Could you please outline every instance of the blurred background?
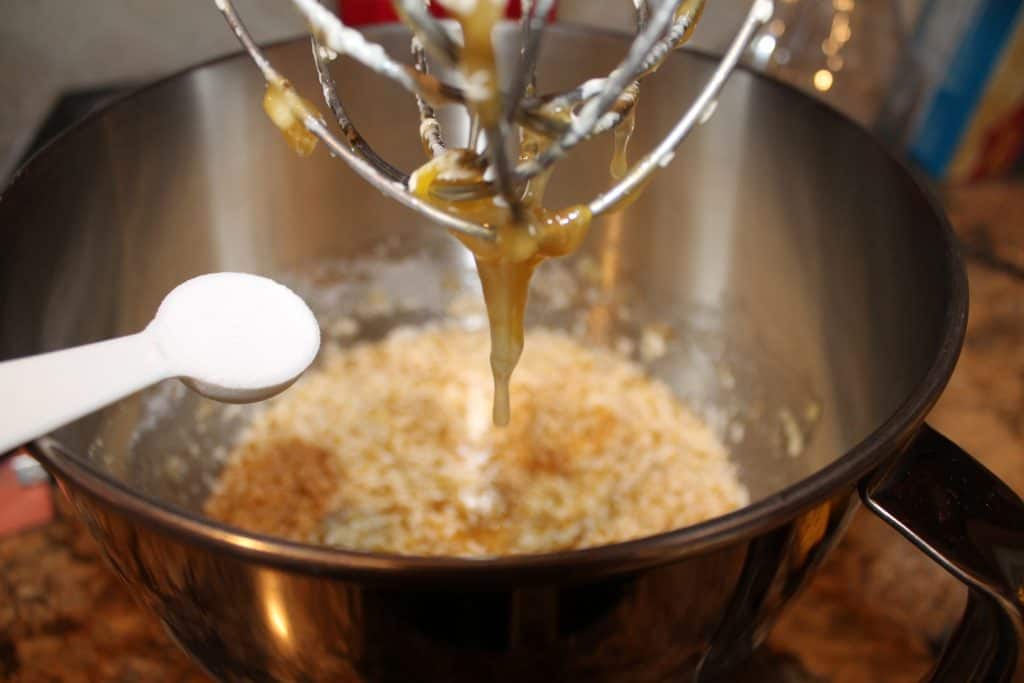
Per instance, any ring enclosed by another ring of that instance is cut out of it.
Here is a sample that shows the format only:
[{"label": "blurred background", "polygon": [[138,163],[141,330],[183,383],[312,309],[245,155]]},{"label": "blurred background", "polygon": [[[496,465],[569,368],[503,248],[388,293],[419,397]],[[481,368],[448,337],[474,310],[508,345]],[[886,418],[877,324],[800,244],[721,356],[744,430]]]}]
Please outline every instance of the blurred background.
[{"label": "blurred background", "polygon": [[[1019,466],[1024,436],[1024,181],[1024,0],[776,0],[776,16],[753,41],[745,59],[747,66],[788,82],[873,129],[924,176],[942,188],[944,204],[963,241],[971,275],[972,309],[968,343],[948,392],[930,420],[975,453],[1019,491],[1024,491],[1024,470]],[[33,146],[128,89],[239,48],[210,0],[0,0],[0,55],[6,94],[0,101],[0,187]],[[116,680],[169,680],[173,670],[187,681],[194,669],[112,581],[80,527],[51,521],[53,510],[46,475],[28,455],[0,463],[0,680],[6,680],[15,649],[38,665],[62,663],[82,681],[93,662],[143,673]],[[918,680],[959,611],[962,592],[943,571],[907,547],[877,521],[862,515],[836,558],[778,629],[775,641],[799,652],[810,670],[848,672],[832,680],[881,680],[864,671],[892,672],[905,664],[910,675],[886,680]],[[235,0],[256,38],[269,42],[304,33],[289,0]],[[692,46],[719,52],[733,35],[751,0],[710,0]],[[630,0],[558,0],[559,19],[621,29],[633,27]],[[13,642],[4,638],[20,620],[28,624]],[[341,0],[348,5],[376,5],[390,0]]]},{"label": "blurred background", "polygon": [[[1020,175],[1024,156],[1024,0],[775,0],[775,16],[753,40],[744,58],[747,66],[792,84],[873,130],[925,177],[947,189]],[[7,178],[35,147],[94,109],[137,86],[217,56],[240,50],[211,0],[88,0],[0,0],[0,56],[8,96],[0,100],[0,182]],[[255,38],[267,43],[305,33],[288,0],[235,0]],[[750,5],[750,0],[709,0],[691,46],[716,53],[725,49]],[[630,0],[558,0],[558,20],[631,31],[634,11]],[[35,463],[24,457],[0,469],[0,492],[42,486],[43,475]],[[329,0],[350,20],[378,20],[390,11],[390,0]],[[16,528],[45,520],[49,512],[41,505],[35,515],[2,515]],[[33,506],[18,504],[22,514]]]},{"label": "blurred background", "polygon": [[[935,179],[965,180],[1004,175],[1019,168],[1024,132],[1024,38],[1020,18],[1021,0],[776,0],[776,17],[753,44],[746,63],[795,84],[877,130],[893,144],[904,148]],[[7,95],[0,103],[0,178],[12,172],[60,96],[84,91],[90,96],[64,103],[63,119],[71,118],[102,101],[102,97],[239,48],[208,0],[88,0],[0,0],[0,64],[4,64]],[[289,3],[282,0],[240,0],[238,4],[255,36],[270,42],[298,34],[303,30]],[[559,19],[617,28],[632,27],[632,8],[629,0],[559,0]],[[717,50],[727,44],[750,0],[711,0],[693,43],[698,48]],[[373,6],[388,0],[340,0],[351,5]]]}]

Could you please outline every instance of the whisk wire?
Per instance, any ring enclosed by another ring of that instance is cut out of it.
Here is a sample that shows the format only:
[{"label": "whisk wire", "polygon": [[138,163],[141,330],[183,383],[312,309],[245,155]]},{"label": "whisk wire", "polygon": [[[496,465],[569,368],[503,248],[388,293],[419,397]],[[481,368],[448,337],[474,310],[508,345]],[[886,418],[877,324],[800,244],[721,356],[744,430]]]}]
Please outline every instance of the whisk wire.
[{"label": "whisk wire", "polygon": [[[555,0],[534,0],[523,3],[518,64],[507,92],[501,94],[502,116],[484,127],[485,157],[491,163],[480,181],[462,183],[442,183],[430,190],[441,200],[456,201],[500,195],[514,213],[519,210],[519,196],[526,184],[586,139],[619,126],[636,104],[640,81],[656,71],[671,52],[687,38],[704,5],[704,0],[632,0],[638,33],[623,59],[607,77],[594,79],[563,93],[535,95],[535,68],[546,22]],[[396,11],[413,32],[413,67],[399,62],[315,0],[291,0],[310,25],[314,63],[325,101],[345,138],[341,142],[317,113],[303,106],[294,112],[308,131],[349,164],[357,174],[390,197],[451,230],[480,239],[495,240],[495,232],[434,205],[409,191],[409,176],[380,157],[358,131],[345,110],[328,65],[335,55],[344,55],[401,85],[415,97],[420,119],[420,136],[426,153],[434,159],[448,150],[434,107],[442,103],[467,104],[465,82],[447,83],[431,73],[426,54],[448,66],[457,65],[462,48],[458,33],[429,14],[422,0],[393,0]],[[716,98],[757,29],[772,17],[773,0],[754,0],[743,24],[706,84],[666,136],[613,186],[587,204],[594,216],[615,210],[659,168],[668,164],[682,139],[712,111]],[[213,0],[234,33],[270,86],[291,87],[269,62],[241,21],[231,0]],[[513,165],[505,143],[516,123],[553,139],[546,149],[533,159]],[[567,108],[573,112],[568,119],[560,112]],[[477,148],[471,134],[469,150]]]},{"label": "whisk wire", "polygon": [[391,180],[403,183],[407,182],[408,176],[379,156],[360,133],[348,115],[338,96],[337,88],[328,66],[329,60],[326,55],[326,50],[319,42],[316,37],[312,35],[311,42],[314,63],[325,101],[332,112],[348,142],[349,148],[360,156],[383,176]]}]

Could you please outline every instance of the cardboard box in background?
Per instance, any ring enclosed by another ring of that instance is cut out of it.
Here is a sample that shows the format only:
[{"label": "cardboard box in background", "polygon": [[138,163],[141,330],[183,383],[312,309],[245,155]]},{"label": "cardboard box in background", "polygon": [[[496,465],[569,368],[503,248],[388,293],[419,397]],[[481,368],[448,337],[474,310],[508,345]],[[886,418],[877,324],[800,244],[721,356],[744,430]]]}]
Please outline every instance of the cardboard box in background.
[{"label": "cardboard box in background", "polygon": [[911,49],[922,72],[923,90],[911,125],[907,147],[912,158],[934,178],[954,182],[967,182],[1006,176],[1020,171],[1024,163],[1024,0],[930,0],[921,11]]}]

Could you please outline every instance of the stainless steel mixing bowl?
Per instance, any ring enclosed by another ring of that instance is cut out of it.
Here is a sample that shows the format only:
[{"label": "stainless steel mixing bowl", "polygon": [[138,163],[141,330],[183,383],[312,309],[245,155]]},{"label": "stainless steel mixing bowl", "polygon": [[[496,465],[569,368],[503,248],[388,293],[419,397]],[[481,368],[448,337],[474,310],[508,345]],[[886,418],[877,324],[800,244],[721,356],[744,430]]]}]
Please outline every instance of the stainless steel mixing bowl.
[{"label": "stainless steel mixing bowl", "polygon": [[[480,561],[363,554],[283,542],[207,521],[199,511],[220,463],[209,444],[190,453],[175,437],[191,420],[172,410],[165,425],[147,431],[154,398],[134,398],[31,445],[74,503],[119,575],[209,673],[223,680],[523,681],[528,680],[649,681],[724,676],[762,640],[778,613],[835,544],[860,497],[970,586],[970,607],[935,676],[948,681],[1008,680],[1017,666],[1024,524],[1019,500],[982,467],[922,423],[954,368],[968,312],[965,276],[949,226],[921,188],[867,133],[818,103],[755,75],[740,71],[731,80],[711,121],[698,130],[635,206],[596,225],[583,250],[600,267],[599,298],[577,300],[574,312],[616,324],[614,310],[598,308],[626,293],[652,315],[673,318],[708,344],[661,372],[699,405],[762,405],[746,415],[748,430],[736,456],[756,501],[733,514],[651,538],[581,551]],[[230,269],[307,278],[310,289],[332,264],[399,263],[426,255],[431,266],[416,275],[394,268],[379,286],[440,293],[443,273],[466,273],[465,253],[446,235],[373,192],[322,150],[309,159],[295,158],[260,109],[263,81],[245,59],[233,57],[197,68],[136,93],[89,119],[33,158],[0,200],[0,357],[13,357],[137,330],[175,283],[202,272]],[[341,62],[335,74],[366,137],[407,170],[419,163],[414,107],[395,87]],[[710,71],[713,60],[686,53],[672,59],[642,95],[635,149],[645,148],[671,123]],[[625,44],[617,35],[561,27],[542,58],[543,90],[567,85],[608,69]],[[554,204],[589,195],[607,182],[608,144],[590,143],[560,169],[550,196]],[[821,411],[802,455],[791,457],[773,440],[781,431],[772,408],[810,394]],[[271,55],[307,94],[316,88],[305,42],[275,46]],[[741,370],[730,399],[710,370],[721,362]],[[397,28],[375,32],[394,55],[407,47]],[[327,297],[320,308],[344,313],[344,300]],[[173,454],[184,466],[166,467]]]}]

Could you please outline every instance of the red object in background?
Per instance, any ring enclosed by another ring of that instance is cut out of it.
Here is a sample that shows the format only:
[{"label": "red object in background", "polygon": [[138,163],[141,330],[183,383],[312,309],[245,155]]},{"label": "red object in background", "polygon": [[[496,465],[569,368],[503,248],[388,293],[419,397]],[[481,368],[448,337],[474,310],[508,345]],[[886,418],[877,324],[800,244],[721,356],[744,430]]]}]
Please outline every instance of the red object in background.
[{"label": "red object in background", "polygon": [[[0,538],[47,523],[52,519],[54,512],[51,487],[47,480],[36,474],[28,478],[21,477],[18,473],[19,458],[27,458],[27,455],[15,455],[5,460],[0,458]],[[30,463],[19,463],[25,465]]]},{"label": "red object in background", "polygon": [[1016,107],[1000,120],[993,124],[985,134],[981,149],[970,175],[970,180],[977,181],[1010,173],[1015,165],[1024,158],[1024,101],[1020,101]]},{"label": "red object in background", "polygon": [[[368,24],[393,22],[399,20],[392,6],[392,0],[339,0],[338,5],[339,16],[346,25],[357,26]],[[509,19],[519,18],[521,14],[521,7],[520,0],[509,0],[506,15]],[[431,2],[430,9],[435,16],[442,17],[447,16],[436,2]],[[557,11],[553,7],[549,20],[554,20]]]}]

